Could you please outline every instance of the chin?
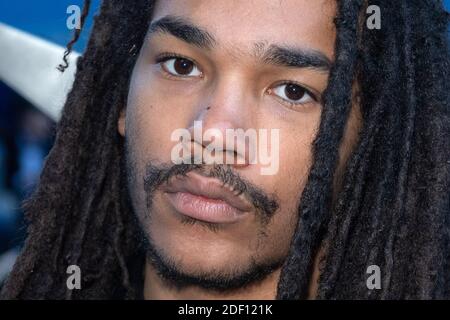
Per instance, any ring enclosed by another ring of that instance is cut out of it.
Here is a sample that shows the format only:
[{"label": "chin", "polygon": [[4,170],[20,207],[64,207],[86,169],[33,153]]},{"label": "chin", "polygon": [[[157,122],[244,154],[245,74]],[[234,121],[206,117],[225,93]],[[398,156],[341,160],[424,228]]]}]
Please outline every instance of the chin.
[{"label": "chin", "polygon": [[182,241],[183,235],[178,236],[174,235],[152,240],[153,245],[161,257],[172,262],[182,269],[186,272],[193,272],[208,273],[212,271],[223,272],[228,273],[235,270],[244,269],[251,264],[250,254],[243,250],[242,246],[232,242],[227,242],[222,239],[202,239],[187,237]]}]

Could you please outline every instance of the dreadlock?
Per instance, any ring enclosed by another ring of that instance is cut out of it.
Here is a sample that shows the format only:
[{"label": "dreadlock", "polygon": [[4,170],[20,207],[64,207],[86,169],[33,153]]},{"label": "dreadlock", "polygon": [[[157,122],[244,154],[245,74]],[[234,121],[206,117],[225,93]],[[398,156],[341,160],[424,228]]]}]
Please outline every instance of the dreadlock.
[{"label": "dreadlock", "polygon": [[85,4],[82,11],[80,19],[80,28],[76,28],[74,32],[74,35],[72,39],[67,45],[67,49],[64,54],[63,59],[64,64],[60,64],[57,68],[59,71],[64,72],[64,70],[68,67],[68,63],[67,58],[70,54],[72,52],[73,46],[78,40],[80,36],[89,12],[89,9],[91,4],[91,0],[85,0]]},{"label": "dreadlock", "polygon": [[[339,0],[335,24],[337,29],[336,59],[324,97],[324,104],[319,132],[313,144],[314,162],[298,208],[298,221],[288,257],[283,266],[278,288],[277,299],[298,299],[306,297],[314,257],[322,243],[326,245],[325,253],[320,263],[321,273],[317,298],[328,299],[450,298],[450,292],[450,157],[450,108],[449,55],[447,39],[448,15],[438,0],[379,1]],[[2,292],[2,298],[87,299],[91,298],[138,297],[138,291],[131,280],[130,260],[139,253],[136,224],[128,198],[123,162],[123,140],[117,132],[117,119],[126,101],[129,78],[148,27],[155,1],[137,0],[130,4],[120,0],[104,0],[85,53],[78,61],[76,79],[63,110],[54,146],[48,157],[37,190],[23,205],[29,221],[29,236]],[[352,88],[356,81],[359,88],[359,100],[363,123],[358,143],[347,164],[340,191],[335,199],[331,196],[340,145],[352,103]],[[367,7],[372,4],[382,7],[382,30],[368,30],[361,21]],[[82,290],[68,290],[66,284],[66,267],[72,263],[83,269]],[[371,265],[379,265],[382,277],[382,290],[368,290],[366,268]]]},{"label": "dreadlock", "polygon": [[[361,88],[361,103],[365,125],[361,134],[361,141],[349,164],[344,189],[337,202],[328,226],[327,244],[329,248],[323,265],[319,293],[319,298],[425,299],[450,297],[450,229],[449,158],[450,116],[449,55],[447,38],[448,18],[440,1],[387,1],[381,2],[384,22],[383,32],[364,32],[361,37],[360,70],[358,77]],[[381,268],[382,281],[381,290],[366,290],[366,268],[371,265],[377,265]]]},{"label": "dreadlock", "polygon": [[[123,291],[127,297],[133,297],[135,293],[130,284],[127,262],[137,250],[134,227],[122,170],[123,143],[117,133],[117,121],[121,108],[126,104],[126,90],[137,53],[148,28],[152,2],[142,0],[133,2],[132,7],[124,1],[103,1],[100,14],[95,18],[93,32],[84,55],[78,60],[76,78],[61,115],[54,146],[47,159],[36,192],[23,205],[29,221],[28,237],[16,265],[3,289],[2,294],[4,298],[25,298],[70,299],[107,298]],[[83,271],[82,287],[87,290],[71,291],[65,287],[66,268],[70,265],[78,265]]]}]

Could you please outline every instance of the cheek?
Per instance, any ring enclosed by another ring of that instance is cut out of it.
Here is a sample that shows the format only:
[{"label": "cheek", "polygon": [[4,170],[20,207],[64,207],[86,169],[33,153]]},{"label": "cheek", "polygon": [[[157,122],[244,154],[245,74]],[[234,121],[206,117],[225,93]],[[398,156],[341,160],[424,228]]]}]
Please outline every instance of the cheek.
[{"label": "cheek", "polygon": [[292,199],[298,200],[305,184],[312,164],[312,145],[317,134],[320,123],[321,110],[318,108],[316,110],[307,114],[298,114],[296,118],[293,122],[286,125],[280,131],[280,169],[276,180],[277,184],[272,187],[279,193],[280,200],[284,203],[293,203],[297,205]]},{"label": "cheek", "polygon": [[311,144],[306,142],[302,143],[298,142],[293,150],[285,150],[289,153],[280,155],[284,160],[284,161],[281,165],[279,173],[272,187],[272,189],[277,195],[280,205],[280,219],[284,220],[281,227],[285,227],[289,228],[290,225],[295,224],[297,217],[297,212],[301,196],[308,177],[311,164]]},{"label": "cheek", "polygon": [[306,181],[312,162],[312,144],[315,136],[316,135],[312,132],[307,135],[297,135],[285,140],[280,156],[282,163],[280,173],[282,176],[278,181],[289,184],[289,188],[282,188],[287,194],[291,194],[293,190],[299,190],[299,187]]},{"label": "cheek", "polygon": [[293,114],[296,118],[292,119],[292,123],[274,121],[266,122],[271,124],[273,128],[280,128],[279,154],[280,166],[278,171],[275,175],[269,176],[263,176],[254,171],[250,179],[268,193],[275,195],[279,203],[279,208],[264,232],[266,235],[261,255],[266,255],[276,253],[282,257],[287,254],[291,240],[296,228],[298,217],[298,208],[301,197],[310,169],[312,161],[312,144],[315,138],[320,121],[320,109],[306,115],[301,113]]},{"label": "cheek", "polygon": [[127,106],[126,120],[127,136],[132,137],[135,142],[135,148],[139,148],[141,155],[146,157],[147,162],[149,160],[167,163],[170,159],[171,151],[176,142],[171,141],[171,136],[175,129],[186,127],[188,114],[179,110],[175,110],[181,103],[182,97],[169,98],[175,95],[168,95],[165,91],[149,72],[142,71],[136,71],[130,84],[130,89]]},{"label": "cheek", "polygon": [[302,193],[308,178],[312,162],[312,144],[316,136],[320,121],[320,110],[314,113],[297,120],[298,125],[286,127],[281,130],[280,143],[280,168],[277,174],[271,179],[270,186],[267,180],[264,190],[270,190],[276,194],[280,205],[277,224],[274,228],[279,228],[282,236],[283,230],[293,230],[296,224],[297,212]]}]

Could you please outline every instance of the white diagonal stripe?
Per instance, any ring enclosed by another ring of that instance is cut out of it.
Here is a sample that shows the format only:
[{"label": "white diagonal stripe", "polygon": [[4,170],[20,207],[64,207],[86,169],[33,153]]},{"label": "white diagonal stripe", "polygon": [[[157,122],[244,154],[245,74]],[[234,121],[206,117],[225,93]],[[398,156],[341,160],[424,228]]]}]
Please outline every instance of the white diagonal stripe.
[{"label": "white diagonal stripe", "polygon": [[65,48],[4,24],[0,23],[0,79],[6,84],[53,119],[58,120],[67,95],[72,86],[73,81],[76,68],[76,60],[80,55],[74,51],[68,58],[69,66],[63,74],[55,68],[61,63]]}]

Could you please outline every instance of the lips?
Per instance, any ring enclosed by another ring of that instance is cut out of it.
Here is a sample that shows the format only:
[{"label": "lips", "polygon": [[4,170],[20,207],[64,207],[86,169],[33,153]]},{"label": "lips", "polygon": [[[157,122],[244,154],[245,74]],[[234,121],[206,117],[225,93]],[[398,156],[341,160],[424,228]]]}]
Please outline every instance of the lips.
[{"label": "lips", "polygon": [[170,179],[168,183],[162,186],[161,189],[177,212],[195,219],[213,223],[233,223],[242,219],[251,211],[253,207],[242,195],[238,195],[226,185],[225,186],[217,179],[202,176],[194,172],[190,172],[183,176],[177,176]]}]

